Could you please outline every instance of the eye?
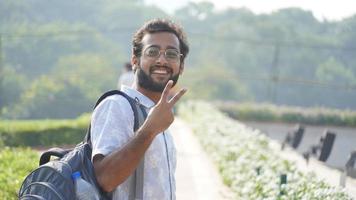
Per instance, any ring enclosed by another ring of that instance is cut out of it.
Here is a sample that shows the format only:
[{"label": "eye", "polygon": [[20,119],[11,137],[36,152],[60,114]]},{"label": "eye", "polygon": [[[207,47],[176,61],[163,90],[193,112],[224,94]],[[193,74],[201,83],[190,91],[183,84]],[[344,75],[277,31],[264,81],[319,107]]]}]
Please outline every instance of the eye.
[{"label": "eye", "polygon": [[150,47],[146,49],[145,54],[150,57],[157,57],[159,54],[159,48],[155,47]]},{"label": "eye", "polygon": [[178,59],[178,58],[180,55],[178,51],[173,49],[167,49],[165,55],[166,53],[166,57],[170,59]]}]

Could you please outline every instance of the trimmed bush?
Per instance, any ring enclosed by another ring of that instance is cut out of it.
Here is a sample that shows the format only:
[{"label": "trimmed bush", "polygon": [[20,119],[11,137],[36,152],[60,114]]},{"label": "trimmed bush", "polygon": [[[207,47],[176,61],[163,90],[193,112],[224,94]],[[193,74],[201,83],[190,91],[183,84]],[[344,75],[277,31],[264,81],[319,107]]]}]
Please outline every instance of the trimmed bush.
[{"label": "trimmed bush", "polygon": [[251,129],[240,123],[229,118],[212,105],[204,102],[187,102],[179,107],[179,114],[191,127],[205,149],[216,163],[223,178],[225,184],[230,187],[235,194],[237,199],[262,199],[275,200],[304,199],[323,200],[328,199],[332,200],[336,199],[340,200],[351,199],[345,191],[340,188],[333,187],[318,179],[315,175],[310,173],[306,174],[299,171],[293,162],[283,159],[278,153],[279,146],[271,141],[257,130]]},{"label": "trimmed bush", "polygon": [[0,151],[0,199],[7,200],[13,200],[17,199],[18,190],[20,187],[22,182],[27,175],[34,169],[38,166],[39,157],[39,153],[35,151],[29,149],[4,147]]},{"label": "trimmed bush", "polygon": [[5,146],[48,146],[68,144],[75,144],[81,141],[84,137],[86,133],[87,128],[89,124],[89,115],[86,114],[76,119],[70,120],[10,120],[0,121],[0,139]]},{"label": "trimmed bush", "polygon": [[307,108],[295,107],[279,106],[268,104],[239,103],[225,102],[224,103],[220,102],[215,104],[220,110],[228,114],[232,118],[244,121],[257,121],[276,122],[299,123],[307,124],[312,125],[325,125],[348,126],[356,127],[356,112],[348,110],[343,110],[320,108]]}]

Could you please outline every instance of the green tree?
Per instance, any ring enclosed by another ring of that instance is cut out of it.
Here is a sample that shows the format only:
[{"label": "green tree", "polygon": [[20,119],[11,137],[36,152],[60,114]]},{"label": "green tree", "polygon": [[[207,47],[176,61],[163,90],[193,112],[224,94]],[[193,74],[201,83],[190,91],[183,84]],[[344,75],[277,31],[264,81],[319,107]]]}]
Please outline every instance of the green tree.
[{"label": "green tree", "polygon": [[87,54],[83,53],[83,54],[74,55],[63,57],[59,60],[50,74],[52,78],[61,82],[66,83],[70,85],[74,85],[80,89],[87,99],[91,100],[94,104],[94,102],[102,92],[111,89],[116,88],[116,84],[119,70],[119,67],[116,67],[110,62],[108,57],[95,54]]},{"label": "green tree", "polygon": [[216,62],[203,65],[204,67],[197,69],[187,69],[184,73],[182,84],[187,87],[192,91],[187,93],[188,98],[201,99],[207,99],[230,100],[251,100],[251,97],[248,92],[245,85],[230,71],[221,69],[221,65]]},{"label": "green tree", "polygon": [[22,94],[20,103],[14,106],[13,111],[9,117],[26,118],[73,118],[78,116],[84,112],[90,111],[96,100],[100,95],[103,92],[116,86],[116,72],[109,62],[104,58],[94,54],[82,54],[65,57],[59,60],[56,66],[49,75],[44,75],[32,82],[29,88]]},{"label": "green tree", "polygon": [[335,58],[331,57],[324,62],[319,65],[316,71],[316,77],[321,81],[328,83],[338,84],[351,85],[356,85],[356,77],[351,69],[345,67],[342,63],[338,62]]},{"label": "green tree", "polygon": [[14,68],[10,66],[5,66],[2,72],[2,76],[3,78],[2,83],[2,87],[1,102],[0,108],[2,108],[2,110],[0,110],[0,112],[2,115],[12,111],[8,107],[12,104],[17,103],[17,101],[21,95],[22,92],[28,82],[25,76],[20,73],[16,72]]}]

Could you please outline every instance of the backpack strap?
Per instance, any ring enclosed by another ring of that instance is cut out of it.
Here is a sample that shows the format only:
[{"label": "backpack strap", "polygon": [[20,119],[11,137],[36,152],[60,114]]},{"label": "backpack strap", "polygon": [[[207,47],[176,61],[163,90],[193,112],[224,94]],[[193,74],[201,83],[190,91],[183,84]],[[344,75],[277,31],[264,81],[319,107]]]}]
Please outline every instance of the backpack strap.
[{"label": "backpack strap", "polygon": [[46,151],[41,154],[39,162],[39,166],[40,166],[49,162],[51,156],[54,156],[60,159],[61,158],[73,149],[52,148]]},{"label": "backpack strap", "polygon": [[[130,97],[125,93],[121,91],[117,90],[112,90],[103,94],[97,101],[94,107],[94,109],[106,98],[113,95],[120,95],[127,99],[133,111],[134,115],[134,131],[136,131],[139,127],[140,126],[138,116],[137,105],[136,107],[137,101]],[[86,142],[90,144],[91,147],[91,126],[90,124],[86,135],[83,142]]]},{"label": "backpack strap", "polygon": [[[129,200],[143,200],[143,196],[144,176],[144,164],[145,156],[143,156],[137,168],[136,169],[134,174],[134,178],[132,182],[132,186],[130,187]],[[144,106],[142,106],[138,101],[136,104],[139,110],[141,111],[138,118],[139,119],[139,123],[141,126],[147,117],[147,113]]]}]

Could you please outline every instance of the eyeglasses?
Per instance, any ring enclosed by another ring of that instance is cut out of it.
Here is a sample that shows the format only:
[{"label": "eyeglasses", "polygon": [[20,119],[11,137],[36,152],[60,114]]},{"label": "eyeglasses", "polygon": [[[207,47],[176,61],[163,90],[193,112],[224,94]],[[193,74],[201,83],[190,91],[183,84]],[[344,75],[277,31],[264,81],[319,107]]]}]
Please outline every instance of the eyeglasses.
[{"label": "eyeglasses", "polygon": [[[175,62],[179,61],[180,57],[184,54],[180,54],[178,50],[174,49],[167,49],[164,51],[164,56],[167,60],[168,61]],[[150,58],[155,59],[159,58],[161,54],[162,51],[161,51],[159,47],[153,46],[149,47],[144,50],[144,55]]]}]

